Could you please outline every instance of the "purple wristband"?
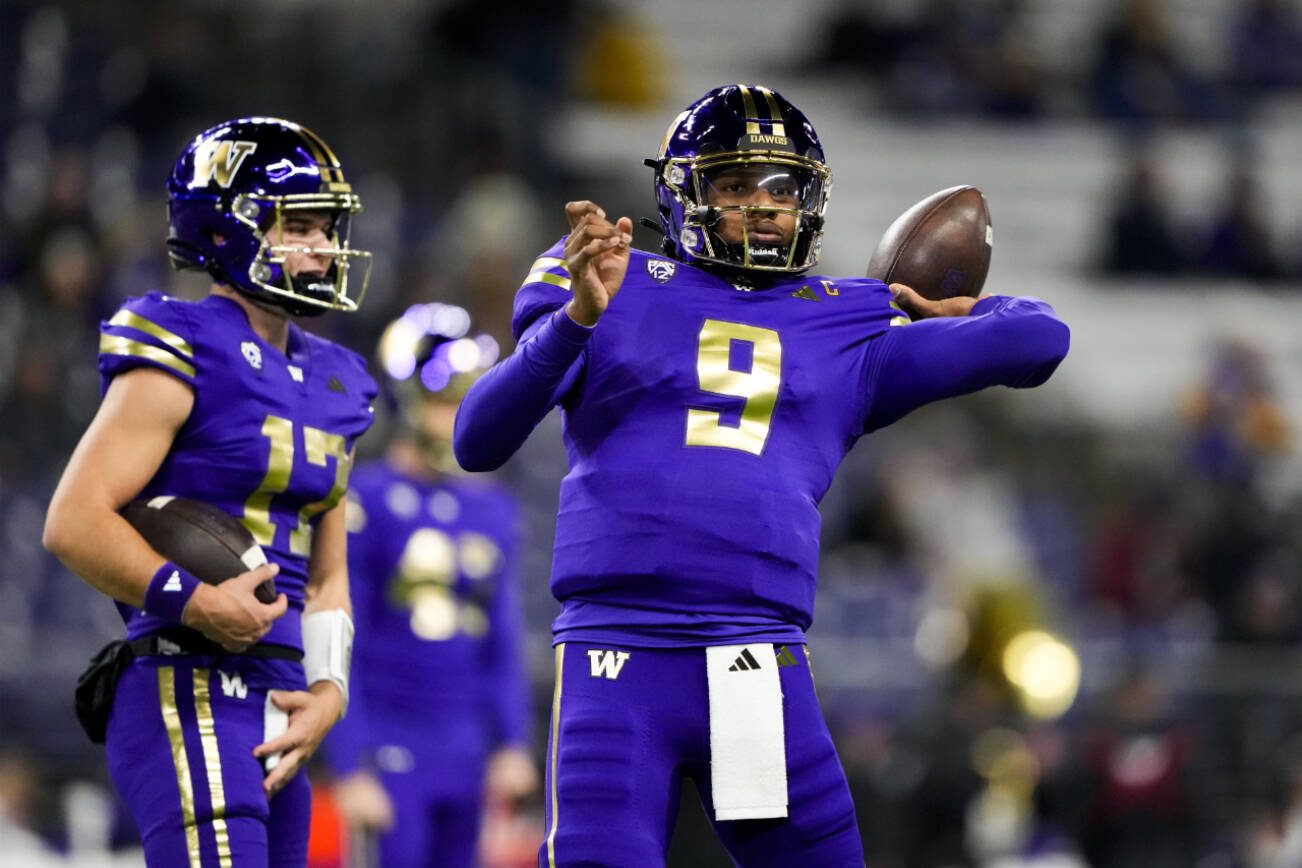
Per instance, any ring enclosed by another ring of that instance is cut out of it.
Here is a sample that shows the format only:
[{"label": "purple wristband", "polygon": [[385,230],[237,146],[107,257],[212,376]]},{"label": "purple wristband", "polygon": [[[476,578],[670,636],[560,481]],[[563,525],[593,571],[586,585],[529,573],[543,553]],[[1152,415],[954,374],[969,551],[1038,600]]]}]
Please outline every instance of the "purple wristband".
[{"label": "purple wristband", "polygon": [[147,614],[158,617],[178,625],[182,623],[182,613],[191,596],[201,581],[172,562],[167,562],[160,567],[151,580],[145,594],[144,609]]}]

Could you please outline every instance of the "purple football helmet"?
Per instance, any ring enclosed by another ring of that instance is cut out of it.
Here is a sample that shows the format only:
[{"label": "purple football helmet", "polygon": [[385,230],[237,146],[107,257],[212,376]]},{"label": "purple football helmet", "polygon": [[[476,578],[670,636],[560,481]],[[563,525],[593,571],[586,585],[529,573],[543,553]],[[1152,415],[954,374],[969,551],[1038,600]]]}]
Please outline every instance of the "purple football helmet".
[{"label": "purple football helmet", "polygon": [[499,345],[490,335],[473,331],[470,314],[462,307],[434,302],[413,305],[386,327],[380,338],[377,353],[386,379],[400,404],[406,404],[423,395],[447,401],[458,401],[473,382],[496,362],[500,353]]},{"label": "purple football helmet", "polygon": [[[665,253],[682,262],[721,271],[727,275],[767,273],[801,273],[818,262],[831,178],[816,131],[803,113],[776,92],[761,86],[735,84],[713,89],[682,112],[670,125],[657,158],[645,162],[655,170],[654,185]],[[796,217],[795,233],[790,245],[759,237],[748,229],[748,212],[788,213]],[[770,204],[718,204],[725,178],[738,187],[738,178],[770,193]],[[728,211],[741,211],[742,241],[729,243],[718,232]]]},{"label": "purple football helmet", "polygon": [[[217,281],[259,300],[274,303],[296,316],[320,314],[328,310],[355,311],[364,294],[370,266],[370,253],[348,246],[352,216],[361,211],[361,202],[343,175],[338,159],[322,139],[304,127],[283,119],[251,117],[221,123],[196,136],[178,159],[168,180],[170,230],[167,245],[174,268],[205,270]],[[329,214],[329,247],[291,247],[278,243],[286,214],[296,210]],[[324,276],[289,276],[283,268],[287,252],[329,255],[331,264]],[[355,298],[348,293],[349,275],[356,266],[362,269]]]},{"label": "purple football helmet", "polygon": [[447,434],[439,432],[437,424],[431,425],[427,412],[431,401],[454,405],[459,403],[472,383],[496,362],[500,354],[500,347],[492,336],[474,331],[470,314],[462,307],[434,302],[413,305],[385,328],[378,343],[377,356],[385,392],[402,430],[422,449],[431,465],[446,472],[458,469]]}]

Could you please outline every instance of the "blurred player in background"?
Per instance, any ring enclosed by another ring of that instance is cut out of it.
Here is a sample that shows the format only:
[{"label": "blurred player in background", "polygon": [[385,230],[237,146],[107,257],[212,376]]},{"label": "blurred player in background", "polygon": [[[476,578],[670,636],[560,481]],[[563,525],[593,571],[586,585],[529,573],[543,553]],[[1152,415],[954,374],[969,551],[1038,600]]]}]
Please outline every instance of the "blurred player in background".
[{"label": "blurred player in background", "polygon": [[397,405],[400,429],[383,459],[361,465],[354,475],[349,500],[349,564],[358,630],[353,701],[350,714],[330,735],[325,754],[338,779],[334,797],[353,827],[379,833],[379,865],[465,868],[474,865],[485,786],[491,799],[514,803],[537,788],[537,775],[528,748],[528,700],[519,642],[523,630],[518,572],[519,510],[515,497],[503,484],[462,474],[451,454],[453,420],[467,387],[496,361],[500,350],[491,336],[472,333],[470,317],[461,307],[433,303],[413,306],[383,332],[378,355]]},{"label": "blurred player in background", "polygon": [[[294,122],[246,117],[205,130],[186,147],[169,178],[169,254],[176,268],[205,270],[214,281],[208,296],[193,303],[154,292],[128,300],[101,328],[99,363],[105,397],[71,458],[47,512],[44,544],[85,581],[116,600],[131,641],[114,655],[121,671],[106,724],[107,762],[114,784],[135,815],[150,866],[304,865],[311,789],[299,770],[346,708],[351,637],[343,500],[355,442],[371,424],[375,386],[360,356],[300,329],[292,319],[357,308],[367,275],[356,275],[357,298],[349,296],[350,272],[369,263],[369,254],[348,247],[350,220],[362,207],[327,144]],[[117,512],[132,499],[164,495],[199,499],[241,517],[270,562],[213,587],[156,553]],[[279,595],[274,605],[258,602],[253,588],[273,576]]]},{"label": "blurred player in background", "polygon": [[860,437],[929,402],[999,384],[1025,388],[1045,382],[1068,351],[1068,330],[1041,300],[995,296],[931,302],[907,287],[864,279],[806,276],[819,257],[830,176],[816,132],[804,114],[769,88],[734,85],[713,89],[674,120],[652,165],[664,255],[631,250],[631,220],[610,221],[592,201],[567,204],[571,233],[538,258],[516,298],[514,327],[519,349],[471,387],[457,420],[456,455],[466,469],[491,470],[512,455],[553,405],[563,406],[570,470],[561,487],[551,585],[563,608],[555,622],[556,680],[545,788],[548,834],[538,857],[542,865],[663,865],[682,775],[694,778],[715,830],[741,866],[862,866],[864,858],[848,786],[817,702],[804,645],[812,616],[820,525],[817,507],[842,457]]}]

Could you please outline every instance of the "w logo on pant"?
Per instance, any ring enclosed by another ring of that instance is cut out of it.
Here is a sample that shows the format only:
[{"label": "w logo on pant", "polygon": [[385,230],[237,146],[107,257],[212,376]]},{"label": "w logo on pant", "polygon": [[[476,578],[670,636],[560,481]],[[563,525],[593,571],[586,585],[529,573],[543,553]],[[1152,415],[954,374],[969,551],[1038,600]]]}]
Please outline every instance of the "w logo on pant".
[{"label": "w logo on pant", "polygon": [[225,696],[243,699],[247,697],[247,687],[243,681],[241,675],[237,673],[233,674],[219,671],[222,684],[222,691]]},{"label": "w logo on pant", "polygon": [[586,652],[590,659],[591,677],[604,677],[610,680],[614,680],[618,678],[624,664],[630,656],[630,652],[598,649],[591,649]]}]

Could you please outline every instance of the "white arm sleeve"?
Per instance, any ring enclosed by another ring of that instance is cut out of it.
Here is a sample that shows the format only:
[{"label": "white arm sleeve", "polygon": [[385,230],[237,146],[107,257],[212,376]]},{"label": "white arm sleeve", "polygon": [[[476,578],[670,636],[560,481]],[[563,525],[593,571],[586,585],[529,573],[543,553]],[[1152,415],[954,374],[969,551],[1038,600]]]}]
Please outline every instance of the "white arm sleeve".
[{"label": "white arm sleeve", "polygon": [[354,631],[354,626],[348,614],[342,608],[305,614],[302,619],[302,635],[304,651],[304,664],[308,686],[320,681],[332,681],[342,693],[346,713],[349,697],[349,677]]}]

